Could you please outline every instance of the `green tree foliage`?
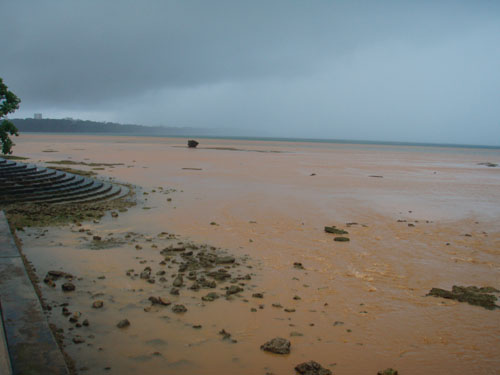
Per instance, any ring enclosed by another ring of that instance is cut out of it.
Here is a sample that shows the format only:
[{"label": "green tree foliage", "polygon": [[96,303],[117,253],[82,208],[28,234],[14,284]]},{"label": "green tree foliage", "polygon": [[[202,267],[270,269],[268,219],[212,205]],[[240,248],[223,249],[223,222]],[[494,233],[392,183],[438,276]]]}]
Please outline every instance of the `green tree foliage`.
[{"label": "green tree foliage", "polygon": [[20,99],[12,92],[8,90],[8,87],[3,83],[3,79],[1,77],[0,80],[0,138],[2,149],[2,154],[12,154],[12,149],[13,143],[9,135],[18,135],[18,130],[13,123],[5,117],[10,113],[12,113],[19,108]]}]

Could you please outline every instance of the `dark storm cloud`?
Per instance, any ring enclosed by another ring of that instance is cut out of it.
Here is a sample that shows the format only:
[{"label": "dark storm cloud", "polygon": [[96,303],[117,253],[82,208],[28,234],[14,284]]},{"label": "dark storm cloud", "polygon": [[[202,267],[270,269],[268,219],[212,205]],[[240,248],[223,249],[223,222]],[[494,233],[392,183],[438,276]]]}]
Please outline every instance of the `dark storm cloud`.
[{"label": "dark storm cloud", "polygon": [[465,129],[472,120],[499,138],[492,125],[498,120],[500,41],[500,6],[496,1],[261,1],[98,1],[19,0],[2,2],[0,32],[6,40],[0,62],[0,75],[22,99],[26,111],[41,110],[56,113],[94,113],[112,121],[264,129],[273,134],[361,138],[393,135],[414,138],[423,135],[414,128],[434,131],[425,139],[440,140],[458,130],[458,140],[468,138]]}]

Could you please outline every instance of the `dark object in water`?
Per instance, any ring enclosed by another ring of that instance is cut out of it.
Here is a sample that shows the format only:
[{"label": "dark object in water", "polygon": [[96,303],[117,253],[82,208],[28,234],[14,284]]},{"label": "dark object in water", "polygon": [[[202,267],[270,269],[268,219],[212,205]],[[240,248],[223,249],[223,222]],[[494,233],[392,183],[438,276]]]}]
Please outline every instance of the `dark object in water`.
[{"label": "dark object in water", "polygon": [[191,148],[196,148],[198,145],[200,143],[195,140],[188,140],[188,147]]},{"label": "dark object in water", "polygon": [[330,233],[342,235],[344,234],[348,234],[348,232],[342,229],[335,228],[337,227],[335,226],[325,226],[324,228],[325,232]]},{"label": "dark object in water", "polygon": [[466,302],[472,305],[476,305],[481,306],[487,309],[492,310],[499,307],[494,303],[497,301],[497,297],[489,293],[499,293],[500,291],[492,287],[481,287],[471,286],[467,287],[461,286],[453,286],[451,291],[433,287],[427,295],[428,296],[440,297],[448,299],[456,300],[460,302]]},{"label": "dark object in water", "polygon": [[398,371],[391,368],[388,368],[382,371],[377,372],[377,375],[398,375]]},{"label": "dark object in water", "polygon": [[347,237],[336,237],[335,236],[334,241],[341,242],[347,242],[351,240]]},{"label": "dark object in water", "polygon": [[295,367],[295,369],[299,374],[306,375],[330,375],[333,373],[329,370],[324,368],[318,363],[314,361],[308,361],[310,362],[305,362],[300,364]]},{"label": "dark object in water", "polygon": [[266,351],[271,352],[277,354],[289,354],[290,352],[290,348],[291,344],[289,340],[283,338],[277,337],[261,345],[260,349]]},{"label": "dark object in water", "polygon": [[482,163],[478,163],[478,165],[481,165],[489,167],[497,167],[498,165],[499,164],[488,162],[480,162]]}]

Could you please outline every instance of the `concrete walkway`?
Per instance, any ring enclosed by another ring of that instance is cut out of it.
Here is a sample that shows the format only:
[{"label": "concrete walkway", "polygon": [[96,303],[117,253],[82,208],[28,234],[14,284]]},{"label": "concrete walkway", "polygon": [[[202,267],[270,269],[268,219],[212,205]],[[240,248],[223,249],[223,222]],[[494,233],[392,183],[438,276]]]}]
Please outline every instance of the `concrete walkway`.
[{"label": "concrete walkway", "polygon": [[3,324],[3,320],[4,319],[0,320],[0,374],[11,375],[12,371],[10,361],[7,345],[5,335]]},{"label": "concrete walkway", "polygon": [[65,375],[69,373],[62,355],[53,337],[35,291],[26,271],[19,251],[15,243],[3,211],[0,211],[0,303],[3,329],[0,330],[0,373],[18,375],[35,374],[44,374]]}]

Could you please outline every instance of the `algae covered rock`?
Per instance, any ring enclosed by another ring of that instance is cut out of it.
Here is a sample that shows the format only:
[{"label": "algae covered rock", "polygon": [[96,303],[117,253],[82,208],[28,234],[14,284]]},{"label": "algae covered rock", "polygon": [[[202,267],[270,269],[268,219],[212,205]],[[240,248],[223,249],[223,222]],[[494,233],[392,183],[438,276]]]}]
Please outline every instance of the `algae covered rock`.
[{"label": "algae covered rock", "polygon": [[179,313],[178,314],[187,312],[187,308],[183,305],[181,304],[177,304],[172,307],[172,311],[175,313]]},{"label": "algae covered rock", "polygon": [[471,286],[467,287],[466,286],[453,286],[451,291],[433,287],[427,295],[428,296],[440,297],[448,299],[456,300],[460,302],[466,302],[472,305],[482,306],[487,309],[492,310],[499,307],[496,303],[497,299],[495,295],[487,293],[499,293],[500,291],[492,287],[481,287]]},{"label": "algae covered rock", "polygon": [[330,375],[333,373],[329,370],[324,368],[318,363],[314,361],[308,361],[310,362],[305,362],[300,364],[295,367],[295,369],[299,374],[306,375]]},{"label": "algae covered rock", "polygon": [[65,283],[61,286],[63,291],[67,291],[66,292],[70,291],[74,291],[76,288],[74,284],[72,283],[68,282],[66,283]]},{"label": "algae covered rock", "polygon": [[265,351],[271,352],[277,354],[289,354],[290,352],[290,348],[291,344],[289,340],[283,338],[277,337],[263,344],[260,348]]},{"label": "algae covered rock", "polygon": [[348,234],[348,232],[342,229],[336,228],[336,226],[325,226],[324,229],[325,232],[335,234],[341,235]]},{"label": "algae covered rock", "polygon": [[115,325],[119,328],[125,328],[131,325],[130,324],[130,323],[128,319],[124,319],[120,321]]},{"label": "algae covered rock", "polygon": [[228,296],[234,294],[236,294],[243,291],[243,288],[240,287],[236,285],[231,285],[226,291],[226,295]]},{"label": "algae covered rock", "polygon": [[377,375],[398,375],[398,371],[391,368],[388,368],[382,371],[377,372]]},{"label": "algae covered rock", "polygon": [[211,292],[206,295],[200,298],[204,301],[208,301],[211,302],[219,298],[219,296],[218,294],[214,292]]},{"label": "algae covered rock", "polygon": [[351,240],[347,237],[339,236],[341,237],[336,237],[335,236],[334,241],[341,242],[348,242]]}]

